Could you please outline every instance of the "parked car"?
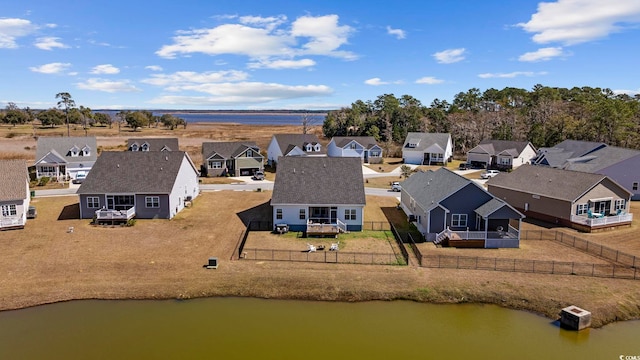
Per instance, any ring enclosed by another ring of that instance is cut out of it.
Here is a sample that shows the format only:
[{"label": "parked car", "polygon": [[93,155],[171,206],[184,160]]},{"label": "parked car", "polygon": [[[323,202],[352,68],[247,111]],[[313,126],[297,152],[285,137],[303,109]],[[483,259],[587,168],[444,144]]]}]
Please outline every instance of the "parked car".
[{"label": "parked car", "polygon": [[28,208],[27,215],[27,219],[35,219],[37,216],[37,211],[35,207],[36,206],[29,206]]},{"label": "parked car", "polygon": [[391,190],[395,192],[400,192],[402,190],[401,186],[399,182],[393,182],[391,185]]},{"label": "parked car", "polygon": [[72,182],[75,184],[82,184],[86,177],[86,173],[84,172],[78,172],[75,179],[74,178]]},{"label": "parked car", "polygon": [[471,168],[470,165],[471,164],[465,163],[460,163],[459,166],[459,170],[467,170]]},{"label": "parked car", "polygon": [[253,180],[264,180],[265,178],[265,176],[263,172],[261,171],[256,171],[252,177]]},{"label": "parked car", "polygon": [[488,179],[493,177],[499,174],[500,172],[497,170],[486,170],[480,174],[480,177],[483,179]]}]

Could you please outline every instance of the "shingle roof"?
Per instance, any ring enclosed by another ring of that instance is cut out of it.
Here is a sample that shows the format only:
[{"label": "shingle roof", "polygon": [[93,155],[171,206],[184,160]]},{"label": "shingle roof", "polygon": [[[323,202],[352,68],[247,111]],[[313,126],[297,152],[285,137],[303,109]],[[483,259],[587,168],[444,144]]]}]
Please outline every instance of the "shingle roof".
[{"label": "shingle roof", "polygon": [[[68,162],[91,161],[95,161],[97,158],[97,143],[95,137],[39,137],[37,141],[36,152],[36,161],[40,161],[44,157],[52,150],[54,150]],[[69,150],[75,146],[80,149],[84,148],[85,146],[89,148],[90,152],[89,156],[76,157],[66,156]]]},{"label": "shingle roof", "polygon": [[366,201],[361,161],[357,158],[303,157],[282,157],[278,164],[278,168],[271,201],[272,204],[347,205],[364,205]]},{"label": "shingle roof", "polygon": [[640,151],[636,150],[611,146],[607,146],[590,153],[590,154],[581,158],[568,159],[566,164],[565,164],[563,169],[587,172],[596,172],[620,162],[640,155]]},{"label": "shingle roof", "polygon": [[[98,159],[77,192],[79,194],[122,193],[170,193],[173,187],[182,162],[188,155],[182,151],[164,151],[138,152],[122,151],[120,152],[103,152]],[[194,168],[194,173],[198,172]]]},{"label": "shingle roof", "polygon": [[23,160],[0,160],[0,201],[7,201],[25,199],[27,196],[27,183],[28,175],[26,162]]},{"label": "shingle roof", "polygon": [[413,197],[418,204],[426,210],[436,206],[441,201],[452,194],[471,183],[471,180],[465,178],[445,168],[440,168],[435,171],[418,172],[413,174],[406,180],[402,184],[403,191],[405,191]]},{"label": "shingle roof", "polygon": [[495,155],[504,152],[508,153],[513,156],[518,156],[531,142],[525,141],[492,140],[488,139],[480,142],[479,145],[469,151],[471,153],[480,151],[491,155]]},{"label": "shingle roof", "polygon": [[443,150],[447,148],[447,145],[451,137],[450,133],[431,133],[409,132],[407,135],[403,148],[406,148],[409,143],[414,143],[419,140],[418,144],[414,149],[419,151],[425,149],[430,146],[434,145],[438,145]]},{"label": "shingle roof", "polygon": [[[317,136],[313,134],[275,134],[274,137],[283,155],[288,153],[287,149],[292,145],[299,147],[303,151],[305,150],[304,145],[309,143],[314,144],[319,144],[320,142]],[[320,152],[313,152],[316,154],[320,153],[324,153],[327,151],[322,147]]]},{"label": "shingle roof", "polygon": [[160,151],[166,147],[170,151],[179,151],[179,143],[178,138],[130,138],[127,142],[127,150],[129,150],[134,143],[140,146],[146,142],[149,146],[149,151]]},{"label": "shingle roof", "polygon": [[486,217],[505,206],[508,207],[515,212],[521,215],[523,219],[524,215],[520,213],[508,204],[500,199],[494,197],[494,198],[475,209],[475,212],[482,217]]},{"label": "shingle roof", "polygon": [[250,148],[259,153],[260,149],[255,142],[249,142],[204,142],[202,145],[202,149],[203,161],[207,159],[216,153],[226,159],[229,159],[237,156],[243,152],[247,149]]},{"label": "shingle roof", "polygon": [[552,168],[545,166],[527,165],[523,165],[510,173],[502,173],[498,176],[491,178],[487,183],[488,187],[494,186],[547,197],[570,201],[574,201],[583,194],[607,177],[603,175]]},{"label": "shingle roof", "polygon": [[342,148],[348,144],[352,141],[355,141],[361,145],[366,149],[369,149],[373,147],[378,145],[374,137],[370,136],[352,136],[348,137],[338,136],[334,136],[332,139],[338,147]]},{"label": "shingle roof", "polygon": [[582,157],[607,146],[605,143],[574,140],[565,140],[560,143],[552,147],[539,149],[539,155],[535,161],[539,163],[543,158],[547,165],[554,167],[562,167],[568,159],[573,158]]}]

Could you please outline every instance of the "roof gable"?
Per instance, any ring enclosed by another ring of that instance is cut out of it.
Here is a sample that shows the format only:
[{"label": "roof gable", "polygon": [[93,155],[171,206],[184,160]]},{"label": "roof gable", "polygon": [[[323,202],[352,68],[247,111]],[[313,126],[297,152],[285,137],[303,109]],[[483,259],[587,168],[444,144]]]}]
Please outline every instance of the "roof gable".
[{"label": "roof gable", "polygon": [[334,136],[331,141],[339,148],[344,148],[352,142],[355,142],[362,146],[363,148],[368,149],[378,146],[376,141],[374,137],[370,136],[344,136],[346,137],[338,136]]},{"label": "roof gable", "polygon": [[[95,161],[97,157],[97,143],[95,137],[39,137],[37,141],[36,150],[36,158],[38,163],[53,150],[68,162],[89,161]],[[88,154],[83,154],[83,156],[71,156],[70,151],[71,149],[82,150],[84,152],[88,150]]]},{"label": "roof gable", "polygon": [[[304,151],[306,148],[306,144],[321,144],[317,136],[313,134],[276,134],[272,136],[274,141],[275,140],[282,154],[285,155],[291,151],[292,147],[297,147]],[[319,151],[312,153],[323,153],[322,145]]]},{"label": "roof gable", "polygon": [[148,147],[146,151],[179,151],[179,143],[178,138],[131,138],[127,140],[127,150],[133,151],[132,146],[137,144],[137,151],[141,151],[143,145],[147,144]]},{"label": "roof gable", "polygon": [[430,209],[436,206],[442,201],[454,193],[471,183],[471,180],[465,178],[445,168],[440,168],[435,171],[418,172],[413,174],[406,180],[402,184],[402,189],[414,199],[425,210]]},{"label": "roof gable", "polygon": [[446,149],[451,141],[451,135],[448,133],[429,133],[409,132],[407,136],[403,145],[403,149],[410,149],[414,150],[423,151],[428,148],[436,144],[442,149]]},{"label": "roof gable", "polygon": [[245,152],[249,149],[251,149],[261,156],[259,153],[260,149],[255,142],[247,141],[249,142],[206,142],[202,144],[202,154],[204,159],[211,158],[214,154],[218,154],[221,157],[225,159],[235,158]]}]

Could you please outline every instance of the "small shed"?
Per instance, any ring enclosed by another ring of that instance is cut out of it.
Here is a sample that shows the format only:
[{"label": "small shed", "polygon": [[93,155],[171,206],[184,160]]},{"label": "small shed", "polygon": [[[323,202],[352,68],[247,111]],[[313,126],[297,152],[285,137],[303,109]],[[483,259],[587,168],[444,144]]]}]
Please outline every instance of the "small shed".
[{"label": "small shed", "polygon": [[561,317],[560,322],[562,327],[572,330],[581,330],[587,328],[591,326],[591,312],[572,305],[564,308],[561,312]]}]

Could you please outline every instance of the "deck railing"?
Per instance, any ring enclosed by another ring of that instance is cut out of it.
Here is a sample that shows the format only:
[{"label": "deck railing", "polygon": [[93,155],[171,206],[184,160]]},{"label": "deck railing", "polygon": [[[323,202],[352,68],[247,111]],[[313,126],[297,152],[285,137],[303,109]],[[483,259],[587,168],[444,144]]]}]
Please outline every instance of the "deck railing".
[{"label": "deck railing", "polygon": [[133,218],[135,215],[135,207],[132,207],[126,210],[113,210],[101,209],[96,211],[96,220],[127,220]]},{"label": "deck railing", "polygon": [[633,214],[623,214],[621,215],[605,216],[601,217],[591,218],[585,216],[575,215],[571,215],[571,222],[586,225],[592,227],[600,226],[613,225],[621,223],[630,222],[633,220]]},{"label": "deck railing", "polygon": [[0,218],[0,227],[6,227],[19,226],[24,225],[24,224],[21,217],[2,217],[4,218]]}]

